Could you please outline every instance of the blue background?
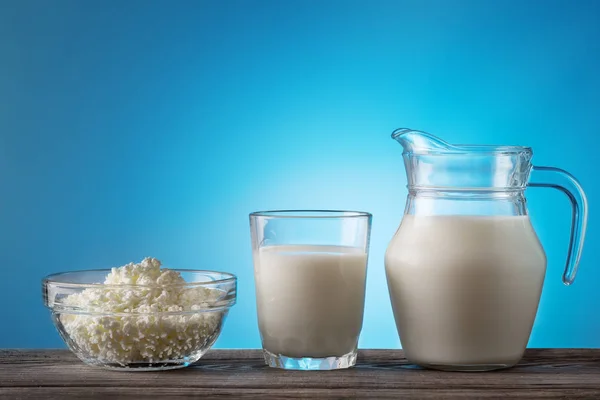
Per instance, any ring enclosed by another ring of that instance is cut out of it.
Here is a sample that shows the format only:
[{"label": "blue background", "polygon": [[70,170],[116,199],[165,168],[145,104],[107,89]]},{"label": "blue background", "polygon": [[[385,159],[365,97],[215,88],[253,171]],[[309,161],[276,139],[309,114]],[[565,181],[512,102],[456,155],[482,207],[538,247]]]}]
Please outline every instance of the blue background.
[{"label": "blue background", "polygon": [[366,210],[374,214],[362,347],[399,347],[382,266],[384,251],[402,217],[407,189],[400,146],[389,138],[392,129],[403,126],[426,130],[454,143],[512,144],[533,146],[535,164],[563,167],[579,178],[588,195],[591,209],[588,234],[578,279],[572,287],[564,287],[560,281],[569,238],[570,211],[568,198],[556,190],[528,189],[530,215],[549,258],[547,277],[530,347],[600,347],[600,302],[599,233],[600,221],[595,207],[599,196],[598,162],[600,110],[600,1],[349,1],[160,1],[0,0],[0,254],[2,258],[0,347],[63,347],[41,302],[40,279],[56,271],[116,266],[152,255],[172,267],[227,270],[239,275],[239,298],[217,347],[259,347],[248,221],[248,212],[265,209],[310,208]]}]

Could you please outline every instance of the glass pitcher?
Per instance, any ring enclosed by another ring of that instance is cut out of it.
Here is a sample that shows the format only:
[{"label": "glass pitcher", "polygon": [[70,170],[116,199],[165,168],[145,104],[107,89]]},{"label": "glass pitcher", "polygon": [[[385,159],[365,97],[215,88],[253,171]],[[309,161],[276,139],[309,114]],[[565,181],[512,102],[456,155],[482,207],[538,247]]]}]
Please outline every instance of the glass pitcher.
[{"label": "glass pitcher", "polygon": [[510,367],[520,360],[527,345],[537,310],[546,269],[546,255],[529,220],[524,193],[527,186],[556,188],[567,194],[573,206],[571,238],[563,280],[568,286],[575,278],[583,246],[587,217],[587,202],[585,194],[576,179],[565,171],[556,168],[531,166],[532,151],[529,147],[451,145],[430,134],[403,128],[395,131],[391,136],[402,145],[409,192],[404,217],[385,254],[386,276],[396,324],[404,352],[410,362],[428,368],[459,371],[482,371]]}]

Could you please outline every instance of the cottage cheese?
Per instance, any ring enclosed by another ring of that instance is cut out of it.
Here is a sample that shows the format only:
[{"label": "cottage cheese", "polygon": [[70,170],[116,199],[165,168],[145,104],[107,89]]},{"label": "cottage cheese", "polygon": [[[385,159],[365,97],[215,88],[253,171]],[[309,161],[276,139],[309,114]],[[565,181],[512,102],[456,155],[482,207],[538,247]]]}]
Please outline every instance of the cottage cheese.
[{"label": "cottage cheese", "polygon": [[154,363],[200,357],[204,349],[211,345],[218,335],[224,315],[224,311],[188,313],[206,308],[223,293],[218,290],[199,287],[185,288],[185,281],[178,272],[161,267],[161,262],[154,258],[145,258],[140,264],[131,263],[118,268],[113,268],[104,281],[107,287],[89,288],[65,297],[63,304],[82,313],[62,313],[59,318],[71,344],[85,357],[101,363],[116,363],[123,366],[134,363]]}]

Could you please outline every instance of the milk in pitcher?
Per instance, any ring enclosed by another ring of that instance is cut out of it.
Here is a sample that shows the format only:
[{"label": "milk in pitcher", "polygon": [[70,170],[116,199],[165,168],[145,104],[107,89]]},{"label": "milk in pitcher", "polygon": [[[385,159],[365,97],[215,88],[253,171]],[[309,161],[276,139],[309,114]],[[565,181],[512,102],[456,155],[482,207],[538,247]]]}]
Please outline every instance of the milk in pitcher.
[{"label": "milk in pitcher", "polygon": [[474,370],[507,367],[516,364],[524,353],[538,306],[546,268],[545,254],[527,216],[459,216],[445,215],[425,216],[405,215],[385,254],[386,275],[395,318],[401,342],[408,360],[419,365],[440,368]]}]

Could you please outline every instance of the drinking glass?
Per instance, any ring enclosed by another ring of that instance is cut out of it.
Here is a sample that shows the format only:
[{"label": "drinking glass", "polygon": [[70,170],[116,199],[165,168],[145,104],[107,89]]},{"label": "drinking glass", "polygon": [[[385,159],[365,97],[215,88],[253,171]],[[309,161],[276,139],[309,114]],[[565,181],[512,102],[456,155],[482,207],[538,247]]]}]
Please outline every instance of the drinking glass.
[{"label": "drinking glass", "polygon": [[358,341],[363,320],[366,274],[372,215],[366,212],[338,211],[285,210],[255,212],[250,214],[250,220],[259,329],[266,363],[272,367],[287,369],[312,370],[328,370],[352,367],[356,362]]}]

